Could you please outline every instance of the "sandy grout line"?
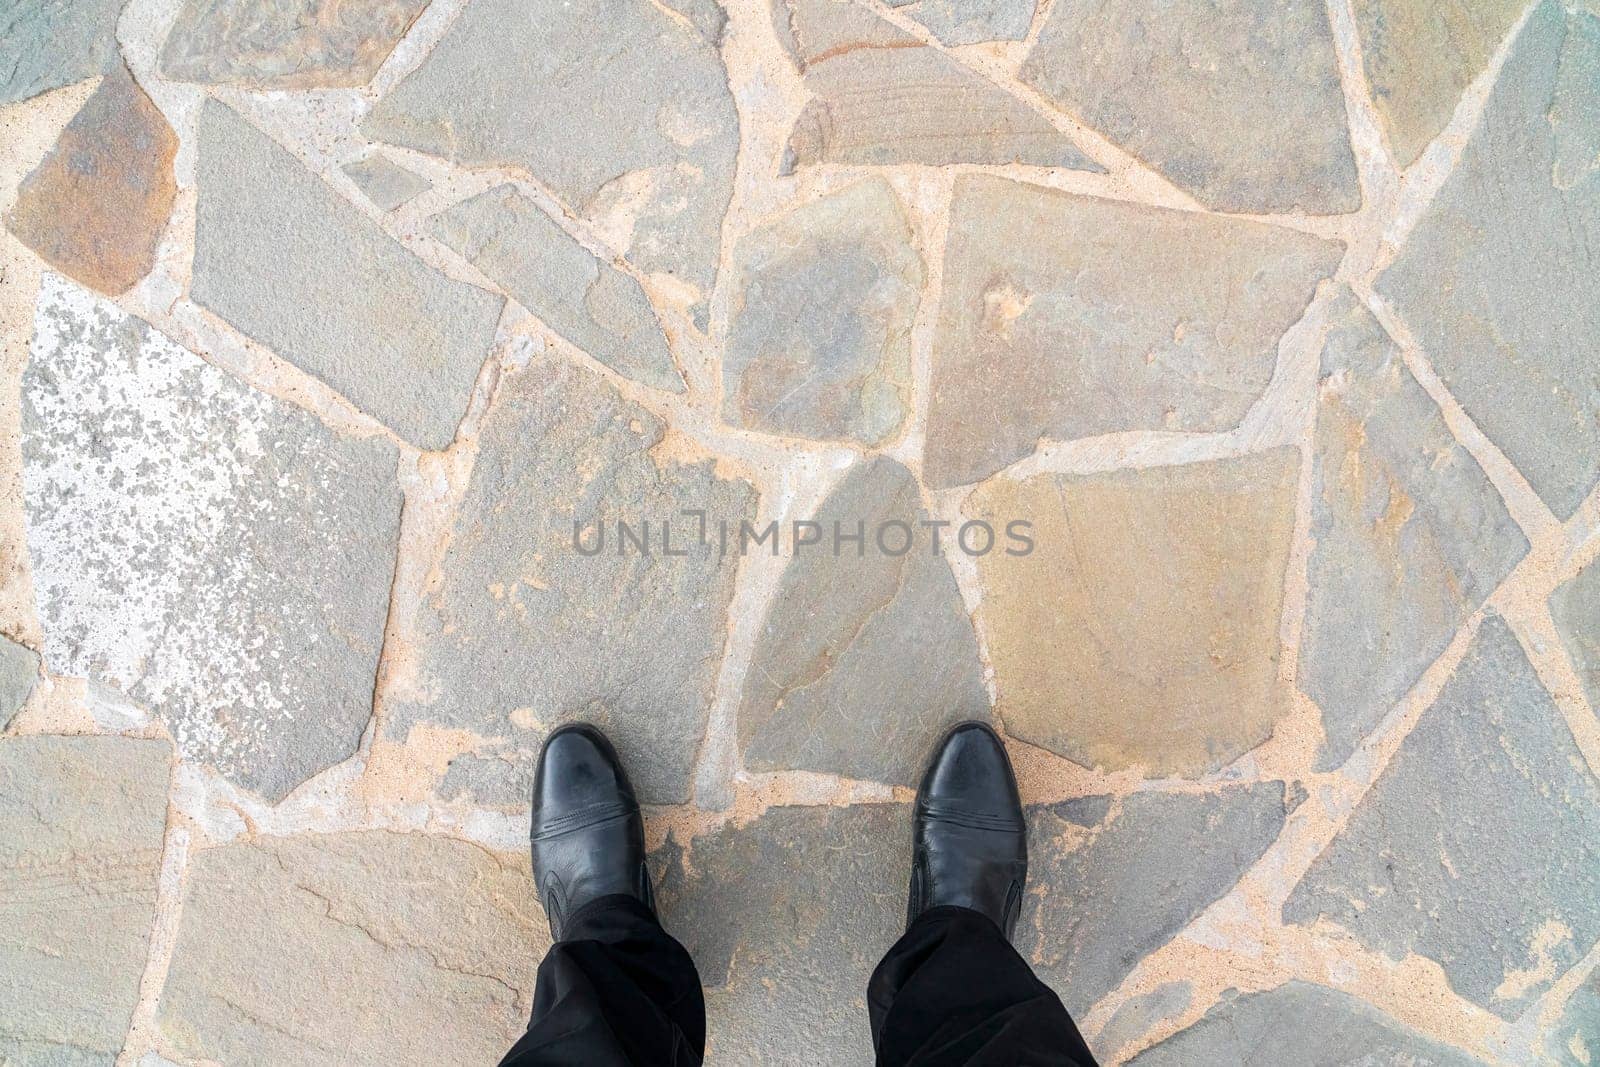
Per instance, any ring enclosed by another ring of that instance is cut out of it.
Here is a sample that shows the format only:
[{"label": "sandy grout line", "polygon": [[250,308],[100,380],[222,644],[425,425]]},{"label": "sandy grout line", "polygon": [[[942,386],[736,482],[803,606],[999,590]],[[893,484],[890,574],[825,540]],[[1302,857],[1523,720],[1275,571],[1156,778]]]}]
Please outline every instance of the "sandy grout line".
[{"label": "sandy grout line", "polygon": [[176,774],[175,770],[169,778],[169,803],[157,888],[155,914],[148,940],[146,964],[139,981],[138,994],[122,1049],[116,1058],[117,1067],[133,1067],[146,1053],[157,1050],[159,1034],[157,1015],[179,930],[190,847],[190,831],[185,820],[172,805],[170,799],[171,782]]}]

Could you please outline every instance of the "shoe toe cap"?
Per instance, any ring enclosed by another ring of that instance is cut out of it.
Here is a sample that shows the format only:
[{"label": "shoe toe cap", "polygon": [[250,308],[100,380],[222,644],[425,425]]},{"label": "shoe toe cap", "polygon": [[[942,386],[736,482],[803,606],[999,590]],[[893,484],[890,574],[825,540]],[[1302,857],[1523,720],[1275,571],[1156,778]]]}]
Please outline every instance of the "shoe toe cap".
[{"label": "shoe toe cap", "polygon": [[634,803],[633,792],[611,745],[599,731],[584,724],[562,727],[547,739],[537,770],[533,800],[535,812],[558,816],[591,805],[621,802]]},{"label": "shoe toe cap", "polygon": [[953,806],[970,813],[1021,818],[1020,803],[1014,776],[1003,743],[991,727],[979,722],[968,722],[955,727],[947,736],[929,767],[921,789],[922,797],[926,802],[943,806]]}]

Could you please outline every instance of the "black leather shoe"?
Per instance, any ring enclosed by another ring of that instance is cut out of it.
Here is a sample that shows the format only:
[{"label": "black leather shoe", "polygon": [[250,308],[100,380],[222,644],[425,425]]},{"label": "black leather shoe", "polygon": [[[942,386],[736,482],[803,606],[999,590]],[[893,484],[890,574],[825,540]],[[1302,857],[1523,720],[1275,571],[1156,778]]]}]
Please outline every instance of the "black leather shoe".
[{"label": "black leather shoe", "polygon": [[970,720],[953,727],[938,746],[921,783],[914,808],[913,861],[907,917],[907,926],[932,907],[957,906],[976,910],[996,922],[1009,941],[1018,918],[1027,868],[1026,829],[1017,784],[1002,741],[987,724]]},{"label": "black leather shoe", "polygon": [[555,940],[561,940],[565,923],[579,908],[606,895],[633,896],[654,911],[653,895],[646,868],[642,817],[636,796],[612,745],[598,728],[578,722],[558,728],[546,740],[538,762],[532,797],[531,848],[533,874]]}]

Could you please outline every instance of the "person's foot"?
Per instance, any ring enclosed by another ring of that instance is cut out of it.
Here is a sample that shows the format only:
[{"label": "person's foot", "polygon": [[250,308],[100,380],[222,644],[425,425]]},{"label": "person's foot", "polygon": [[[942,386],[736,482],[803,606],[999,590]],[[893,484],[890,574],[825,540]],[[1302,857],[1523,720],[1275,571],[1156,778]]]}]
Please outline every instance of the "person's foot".
[{"label": "person's foot", "polygon": [[930,762],[919,789],[914,810],[913,861],[907,917],[907,927],[930,907],[957,906],[977,911],[994,921],[1009,940],[1018,918],[1027,866],[1026,831],[1019,793],[1006,751],[998,735],[984,723],[973,721],[957,724],[942,740]]},{"label": "person's foot", "polygon": [[604,896],[630,895],[654,910],[653,896],[646,868],[642,818],[636,796],[612,745],[597,727],[579,722],[558,728],[546,740],[538,762],[532,798],[531,845],[533,876],[555,940],[561,939],[565,923],[578,909]]}]

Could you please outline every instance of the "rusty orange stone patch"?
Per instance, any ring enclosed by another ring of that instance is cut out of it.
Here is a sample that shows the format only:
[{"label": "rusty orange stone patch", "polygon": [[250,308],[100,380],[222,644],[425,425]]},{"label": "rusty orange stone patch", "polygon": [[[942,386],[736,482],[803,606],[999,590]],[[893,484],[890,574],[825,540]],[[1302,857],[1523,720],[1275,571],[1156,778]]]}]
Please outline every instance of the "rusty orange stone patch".
[{"label": "rusty orange stone patch", "polygon": [[122,293],[150,271],[176,194],[173,165],[178,140],[160,112],[121,66],[109,74],[65,128],[55,146],[20,186],[16,204],[5,216],[6,227],[51,266],[83,284],[110,296]]}]

